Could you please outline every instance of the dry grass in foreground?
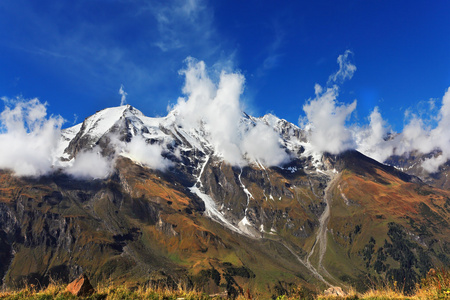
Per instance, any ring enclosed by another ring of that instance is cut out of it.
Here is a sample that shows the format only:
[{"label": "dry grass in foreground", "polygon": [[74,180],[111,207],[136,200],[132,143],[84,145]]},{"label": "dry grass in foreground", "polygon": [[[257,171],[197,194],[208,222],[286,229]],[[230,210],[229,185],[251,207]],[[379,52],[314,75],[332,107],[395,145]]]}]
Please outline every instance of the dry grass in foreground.
[{"label": "dry grass in foreground", "polygon": [[[432,299],[450,299],[450,272],[445,270],[437,271],[431,269],[426,278],[422,279],[420,284],[412,295],[405,295],[399,291],[392,288],[382,288],[375,290],[371,290],[363,294],[356,293],[351,291],[347,296],[341,297],[321,295],[305,294],[301,287],[290,295],[277,296],[276,300],[313,299],[335,300],[342,299],[350,300],[357,299],[377,300],[392,299],[409,299],[413,300]],[[97,288],[96,292],[90,296],[81,299],[104,299],[106,300],[125,299],[171,300],[197,300],[224,299],[223,296],[208,295],[197,291],[186,291],[182,289],[176,290],[145,288],[136,288],[132,289],[122,286],[114,287],[110,286]],[[0,299],[16,300],[27,299],[45,300],[56,299],[62,300],[69,299],[80,299],[80,297],[77,297],[65,291],[66,286],[51,284],[45,289],[37,291],[32,288],[28,288],[18,291],[10,291],[0,292]],[[262,298],[253,297],[249,294],[245,295],[240,295],[236,300],[253,299],[266,299]]]},{"label": "dry grass in foreground", "polygon": [[207,295],[199,292],[193,291],[174,290],[164,289],[142,288],[133,288],[131,289],[124,286],[112,287],[103,287],[97,288],[93,295],[85,297],[77,297],[66,291],[66,286],[52,284],[42,290],[34,290],[31,288],[26,288],[19,291],[14,291],[0,292],[0,299],[16,300],[27,299],[45,300],[56,299],[62,300],[69,299],[88,299],[97,300],[134,299],[163,300],[175,300],[179,299],[190,300],[201,300],[214,299]]},{"label": "dry grass in foreground", "polygon": [[427,277],[422,279],[420,284],[418,284],[414,292],[410,295],[405,295],[399,290],[395,288],[396,284],[394,282],[394,287],[388,287],[370,290],[364,294],[360,294],[353,292],[349,293],[349,295],[345,297],[336,297],[320,295],[319,294],[318,299],[365,299],[369,300],[400,299],[420,300],[431,299],[450,299],[450,272],[443,269],[439,271],[432,269],[428,272]]}]

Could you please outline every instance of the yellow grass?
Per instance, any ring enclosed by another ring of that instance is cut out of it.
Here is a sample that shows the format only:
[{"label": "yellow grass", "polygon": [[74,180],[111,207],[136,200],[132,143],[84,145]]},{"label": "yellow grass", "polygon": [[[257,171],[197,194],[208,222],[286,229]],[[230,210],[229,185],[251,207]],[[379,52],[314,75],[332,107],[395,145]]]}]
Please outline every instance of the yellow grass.
[{"label": "yellow grass", "polygon": [[[345,299],[350,300],[355,299],[380,300],[397,299],[401,300],[406,299],[414,300],[437,299],[450,299],[450,273],[445,270],[440,270],[436,271],[432,269],[417,287],[413,294],[409,295],[405,295],[394,288],[385,287],[371,290],[361,294],[353,290],[347,291],[347,295],[342,297],[333,296],[329,296],[324,293],[319,294],[300,287],[291,292],[290,295],[281,295],[275,299],[280,300],[315,299],[332,300]],[[165,288],[156,288],[149,286],[143,286],[130,288],[124,285],[118,286],[111,285],[97,287],[95,293],[84,299],[104,299],[108,300],[129,299],[170,300],[198,300],[221,299],[228,299],[223,293],[216,295],[210,295],[194,290],[189,290],[180,285],[178,289],[173,290]],[[34,286],[30,286],[18,291],[0,291],[0,299],[16,300],[27,299],[37,299],[41,300],[52,299],[80,299],[65,291],[66,285],[51,284],[46,288],[38,291]],[[270,299],[268,298],[258,298],[248,291],[236,298],[237,300],[262,299]]]}]

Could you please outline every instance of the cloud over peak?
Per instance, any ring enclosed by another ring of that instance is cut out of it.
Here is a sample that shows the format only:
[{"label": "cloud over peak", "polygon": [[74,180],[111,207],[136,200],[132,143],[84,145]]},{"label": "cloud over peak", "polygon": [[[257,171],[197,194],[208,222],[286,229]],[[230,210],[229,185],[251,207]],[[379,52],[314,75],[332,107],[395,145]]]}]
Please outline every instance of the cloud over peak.
[{"label": "cloud over peak", "polygon": [[187,96],[179,99],[174,109],[178,112],[181,125],[189,130],[202,127],[208,132],[216,152],[221,154],[226,161],[233,165],[243,165],[247,164],[243,157],[247,157],[250,161],[258,161],[268,165],[277,165],[287,160],[287,155],[281,147],[279,141],[279,135],[265,124],[261,123],[247,128],[241,123],[242,115],[242,104],[240,98],[244,88],[245,77],[239,73],[230,73],[222,71],[219,77],[218,83],[214,83],[208,73],[204,62],[189,58],[187,62],[187,68],[181,72],[185,77],[185,84],[182,92]]},{"label": "cloud over peak", "polygon": [[308,122],[302,126],[309,134],[310,141],[315,150],[321,152],[328,152],[332,154],[337,154],[343,151],[353,148],[355,145],[350,131],[346,126],[346,122],[356,107],[356,100],[347,105],[337,102],[337,98],[339,94],[337,85],[323,91],[322,87],[315,85],[316,97],[309,100],[303,107]]},{"label": "cloud over peak", "polygon": [[308,132],[311,144],[316,151],[321,152],[328,152],[332,154],[337,154],[341,152],[355,147],[355,143],[350,130],[347,128],[346,123],[355,109],[357,104],[356,100],[349,104],[339,103],[337,99],[339,95],[339,84],[341,84],[346,80],[352,78],[357,67],[349,61],[349,55],[354,54],[348,50],[337,58],[339,66],[339,70],[330,76],[327,83],[326,89],[317,83],[314,87],[315,93],[315,98],[309,99],[305,105],[303,105],[303,110],[306,116],[299,119],[300,125]]}]

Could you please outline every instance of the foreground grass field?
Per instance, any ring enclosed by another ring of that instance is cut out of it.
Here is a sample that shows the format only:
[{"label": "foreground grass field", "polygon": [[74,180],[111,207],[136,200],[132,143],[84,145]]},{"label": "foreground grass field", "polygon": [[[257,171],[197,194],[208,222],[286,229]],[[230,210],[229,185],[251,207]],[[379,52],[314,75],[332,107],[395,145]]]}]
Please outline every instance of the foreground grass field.
[{"label": "foreground grass field", "polygon": [[[17,291],[6,291],[0,292],[0,299],[16,300],[25,299],[34,299],[38,300],[57,299],[63,300],[68,299],[103,299],[107,300],[120,299],[137,299],[160,300],[197,300],[220,299],[227,299],[225,295],[209,295],[195,291],[186,291],[181,288],[177,290],[159,289],[155,289],[150,287],[142,288],[128,288],[124,286],[112,287],[114,286],[102,287],[98,287],[95,293],[87,297],[78,297],[71,294],[65,290],[67,286],[51,284],[46,288],[42,290],[37,290],[31,287]],[[272,299],[281,300],[308,299],[346,299],[350,300],[355,299],[370,299],[374,300],[391,299],[409,299],[413,300],[432,299],[450,299],[450,272],[445,270],[436,271],[433,268],[417,287],[413,294],[409,295],[405,295],[397,289],[395,282],[392,287],[387,287],[371,290],[362,294],[350,290],[346,296],[341,297],[315,293],[300,287],[294,290],[288,295],[283,295],[276,297],[272,297]],[[245,295],[239,295],[237,300],[263,299],[264,298],[253,297],[249,290]]]}]

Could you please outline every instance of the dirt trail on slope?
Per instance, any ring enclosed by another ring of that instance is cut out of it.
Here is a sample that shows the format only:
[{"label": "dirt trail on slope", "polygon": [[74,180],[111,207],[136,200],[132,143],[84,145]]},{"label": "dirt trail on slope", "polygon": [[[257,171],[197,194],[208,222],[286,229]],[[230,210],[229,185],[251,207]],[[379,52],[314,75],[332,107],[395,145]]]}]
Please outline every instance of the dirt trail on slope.
[{"label": "dirt trail on slope", "polygon": [[319,228],[317,232],[316,239],[313,246],[306,259],[306,264],[312,267],[310,259],[314,253],[318,244],[318,252],[319,256],[318,259],[317,270],[322,272],[328,277],[332,279],[336,280],[324,267],[322,263],[327,247],[327,226],[329,221],[332,198],[332,194],[331,191],[340,177],[340,174],[330,173],[329,174],[331,178],[325,189],[324,199],[326,204],[325,209],[319,219]]},{"label": "dirt trail on slope", "polygon": [[[327,227],[329,220],[331,211],[332,193],[333,189],[340,177],[340,174],[329,172],[328,174],[331,178],[326,187],[324,193],[324,198],[326,205],[325,209],[319,219],[319,228],[317,231],[316,238],[313,246],[311,250],[305,260],[301,258],[298,254],[283,241],[280,241],[285,248],[293,255],[295,256],[297,260],[301,263],[317,278],[328,286],[334,286],[324,278],[324,276],[336,282],[338,282],[325,268],[322,263],[327,247]],[[316,245],[318,245],[318,262],[317,267],[313,266],[310,260],[316,249]]]},{"label": "dirt trail on slope", "polygon": [[297,253],[288,246],[285,242],[281,241],[280,241],[283,246],[293,255],[295,256],[298,261],[302,264],[317,278],[328,286],[332,286],[329,282],[324,279],[324,278],[318,271],[314,266],[307,261],[305,261],[297,255]]}]

